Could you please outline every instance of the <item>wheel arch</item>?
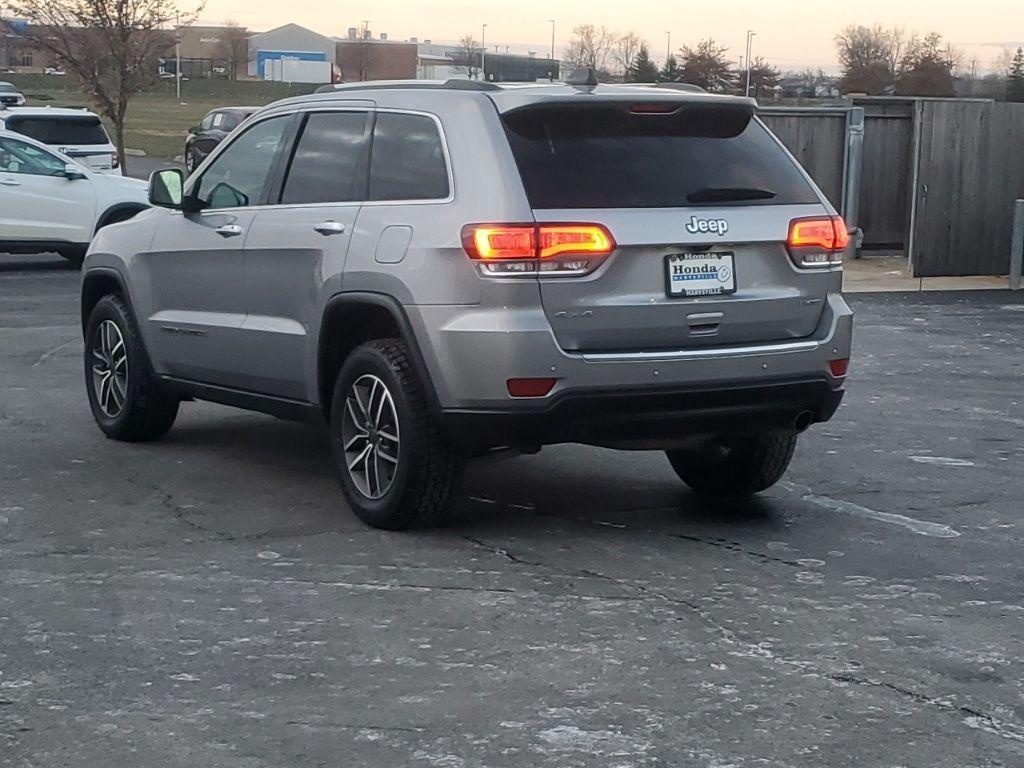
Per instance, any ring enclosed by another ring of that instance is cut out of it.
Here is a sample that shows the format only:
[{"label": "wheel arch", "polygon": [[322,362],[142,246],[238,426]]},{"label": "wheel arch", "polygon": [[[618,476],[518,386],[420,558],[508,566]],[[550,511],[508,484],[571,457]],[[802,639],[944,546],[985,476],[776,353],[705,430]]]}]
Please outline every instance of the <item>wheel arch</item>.
[{"label": "wheel arch", "polygon": [[120,296],[134,315],[134,310],[125,280],[121,274],[115,269],[103,267],[96,267],[88,270],[84,273],[82,278],[80,308],[82,329],[85,331],[92,312],[98,302],[106,295],[115,294]]},{"label": "wheel arch", "polygon": [[317,354],[317,383],[320,404],[326,420],[330,421],[331,401],[335,378],[348,355],[361,344],[379,338],[400,338],[406,345],[410,353],[410,358],[424,392],[428,407],[435,413],[440,411],[439,401],[431,378],[405,310],[396,299],[388,295],[369,292],[349,292],[335,295],[326,304],[321,322]]},{"label": "wheel arch", "polygon": [[133,216],[149,208],[145,205],[140,203],[118,203],[110,206],[97,218],[97,222],[94,230],[94,234],[108,224],[111,218],[117,214],[130,212]]}]

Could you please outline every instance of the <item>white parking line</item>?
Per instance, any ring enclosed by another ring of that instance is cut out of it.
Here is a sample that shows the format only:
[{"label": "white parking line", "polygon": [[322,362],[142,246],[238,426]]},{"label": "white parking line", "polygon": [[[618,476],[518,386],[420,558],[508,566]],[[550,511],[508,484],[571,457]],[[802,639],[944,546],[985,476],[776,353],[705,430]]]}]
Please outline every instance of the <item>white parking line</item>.
[{"label": "white parking line", "polygon": [[803,501],[837,512],[841,512],[900,526],[920,535],[943,538],[953,538],[961,536],[960,532],[947,525],[924,521],[893,513],[881,512],[853,503],[816,494],[808,487],[787,482],[782,482],[781,486],[790,491],[799,494]]}]

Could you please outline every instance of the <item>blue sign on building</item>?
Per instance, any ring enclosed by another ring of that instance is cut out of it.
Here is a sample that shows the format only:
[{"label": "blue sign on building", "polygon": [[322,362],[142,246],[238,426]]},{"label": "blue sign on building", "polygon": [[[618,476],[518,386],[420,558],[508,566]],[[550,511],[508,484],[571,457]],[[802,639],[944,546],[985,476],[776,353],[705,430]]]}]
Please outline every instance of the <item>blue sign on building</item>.
[{"label": "blue sign on building", "polygon": [[258,50],[256,59],[257,65],[257,76],[262,80],[265,75],[265,65],[268,60],[283,60],[318,61],[322,62],[327,60],[325,53],[321,51],[317,52]]}]

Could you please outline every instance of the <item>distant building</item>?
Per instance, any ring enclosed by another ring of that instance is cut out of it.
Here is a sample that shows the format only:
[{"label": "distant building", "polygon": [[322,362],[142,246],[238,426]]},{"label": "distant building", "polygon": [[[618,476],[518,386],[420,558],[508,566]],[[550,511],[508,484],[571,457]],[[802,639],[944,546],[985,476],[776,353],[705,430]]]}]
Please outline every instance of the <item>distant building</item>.
[{"label": "distant building", "polygon": [[374,38],[370,30],[361,31],[352,26],[345,38],[336,38],[336,53],[335,58],[340,82],[376,80],[413,79],[417,73],[417,46],[414,42],[392,41],[385,32]]},{"label": "distant building", "polygon": [[[249,31],[243,28],[231,25],[193,25],[179,27],[176,32],[176,39],[179,45],[182,75],[193,79],[203,77],[244,77],[247,73]],[[166,52],[160,64],[160,71],[164,74],[174,74],[178,60],[173,49]]]},{"label": "distant building", "polygon": [[56,66],[55,61],[50,53],[34,44],[27,34],[33,28],[27,22],[14,19],[9,20],[0,20],[0,72],[39,73],[50,67]]},{"label": "distant building", "polygon": [[470,52],[460,45],[440,45],[426,41],[418,45],[418,56],[417,77],[424,79],[436,79],[469,78],[471,71],[475,78],[480,78],[481,61],[485,70],[484,74],[487,80],[493,82],[532,82],[540,80],[558,80],[560,72],[560,62],[554,59],[514,54],[484,53],[480,47]]},{"label": "distant building", "polygon": [[287,24],[280,27],[250,37],[248,45],[248,62],[247,71],[249,76],[262,79],[267,75],[267,61],[289,60],[334,63],[336,58],[336,39],[320,34],[296,24]]}]

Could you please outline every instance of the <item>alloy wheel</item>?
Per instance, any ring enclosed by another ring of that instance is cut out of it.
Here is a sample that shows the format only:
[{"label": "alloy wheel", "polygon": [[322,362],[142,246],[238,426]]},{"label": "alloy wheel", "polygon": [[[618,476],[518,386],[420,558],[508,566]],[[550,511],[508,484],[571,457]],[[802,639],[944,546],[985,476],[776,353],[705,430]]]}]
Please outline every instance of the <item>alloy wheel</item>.
[{"label": "alloy wheel", "polygon": [[124,408],[128,387],[128,368],[127,351],[121,331],[113,320],[104,320],[97,328],[91,349],[92,361],[92,380],[96,401],[104,415],[110,418],[116,418]]},{"label": "alloy wheel", "polygon": [[398,418],[392,395],[382,380],[373,374],[363,374],[352,384],[345,401],[342,419],[342,443],[346,468],[354,484],[361,494],[373,501],[382,498],[391,488],[398,468],[400,441]]}]

